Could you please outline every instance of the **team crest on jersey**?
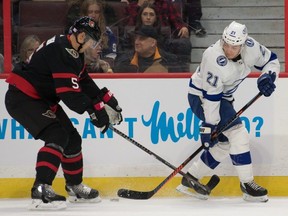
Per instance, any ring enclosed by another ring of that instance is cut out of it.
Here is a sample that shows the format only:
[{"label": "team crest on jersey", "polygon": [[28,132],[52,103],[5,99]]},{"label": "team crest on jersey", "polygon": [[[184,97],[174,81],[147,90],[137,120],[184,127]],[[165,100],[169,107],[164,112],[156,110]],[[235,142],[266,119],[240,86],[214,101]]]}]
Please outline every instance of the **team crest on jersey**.
[{"label": "team crest on jersey", "polygon": [[226,57],[222,55],[218,57],[217,60],[217,64],[221,66],[225,66],[227,63],[228,62]]},{"label": "team crest on jersey", "polygon": [[42,113],[43,116],[53,119],[57,118],[56,117],[55,113],[50,110],[48,110],[44,113]]},{"label": "team crest on jersey", "polygon": [[249,38],[249,40],[248,38],[245,42],[248,47],[253,47],[254,45],[254,41],[253,40]]},{"label": "team crest on jersey", "polygon": [[75,50],[74,49],[70,49],[66,48],[66,51],[74,58],[78,58],[79,57],[79,53]]}]

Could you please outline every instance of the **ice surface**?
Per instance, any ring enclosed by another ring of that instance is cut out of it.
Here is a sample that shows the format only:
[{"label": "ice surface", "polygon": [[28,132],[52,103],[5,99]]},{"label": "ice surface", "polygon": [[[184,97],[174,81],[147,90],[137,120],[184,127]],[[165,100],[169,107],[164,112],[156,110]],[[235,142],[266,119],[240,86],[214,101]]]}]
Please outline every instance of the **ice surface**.
[{"label": "ice surface", "polygon": [[152,198],[148,200],[131,200],[120,198],[119,201],[112,201],[109,199],[103,199],[101,203],[90,204],[82,203],[77,204],[67,203],[69,207],[65,210],[57,211],[31,211],[27,210],[27,207],[30,203],[30,199],[0,199],[0,215],[7,216],[37,216],[53,216],[107,216],[232,216],[230,215],[237,216],[249,215],[258,216],[288,216],[288,197],[280,198],[270,197],[268,203],[252,203],[243,201],[241,197],[234,198],[228,198],[212,197],[205,201],[199,200],[192,198],[180,198]]}]

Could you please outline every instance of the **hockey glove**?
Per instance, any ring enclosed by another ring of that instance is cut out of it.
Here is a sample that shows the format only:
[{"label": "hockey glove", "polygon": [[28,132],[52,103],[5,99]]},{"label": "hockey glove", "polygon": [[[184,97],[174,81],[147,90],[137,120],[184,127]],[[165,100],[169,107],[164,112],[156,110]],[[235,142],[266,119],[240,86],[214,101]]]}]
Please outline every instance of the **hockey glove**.
[{"label": "hockey glove", "polygon": [[276,84],[275,86],[274,82],[276,78],[276,73],[271,71],[268,72],[270,73],[265,73],[258,78],[257,83],[259,91],[266,97],[269,97],[274,91],[276,87]]},{"label": "hockey glove", "polygon": [[89,109],[87,110],[89,114],[90,118],[92,124],[99,128],[100,128],[101,133],[103,133],[103,134],[108,130],[109,126],[109,117],[105,109],[104,103],[100,100],[98,99],[92,104],[94,104],[92,109]]},{"label": "hockey glove", "polygon": [[118,105],[118,101],[117,100],[113,95],[113,93],[112,93],[105,87],[101,89],[100,97],[105,104],[107,104],[113,109],[117,112],[122,112],[122,108]]},{"label": "hockey glove", "polygon": [[109,106],[110,105],[105,104],[105,109],[109,117],[109,120],[110,124],[115,125],[117,124],[118,125],[123,121],[122,114],[119,112],[117,112]]},{"label": "hockey glove", "polygon": [[203,122],[200,128],[200,133],[202,145],[203,145],[204,149],[208,149],[207,150],[215,145],[218,141],[217,139],[212,139],[213,134],[215,134],[217,126],[215,125],[213,125]]}]

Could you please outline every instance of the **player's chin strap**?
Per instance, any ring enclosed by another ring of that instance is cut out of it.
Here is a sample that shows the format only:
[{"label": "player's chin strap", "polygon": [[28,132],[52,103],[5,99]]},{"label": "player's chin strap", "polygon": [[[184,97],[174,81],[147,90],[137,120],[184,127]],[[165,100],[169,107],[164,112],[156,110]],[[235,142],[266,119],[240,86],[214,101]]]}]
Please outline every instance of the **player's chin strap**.
[{"label": "player's chin strap", "polygon": [[85,43],[86,42],[81,43],[78,41],[78,37],[79,33],[75,34],[76,38],[76,42],[80,45],[79,46],[77,50],[78,53],[82,48]]}]

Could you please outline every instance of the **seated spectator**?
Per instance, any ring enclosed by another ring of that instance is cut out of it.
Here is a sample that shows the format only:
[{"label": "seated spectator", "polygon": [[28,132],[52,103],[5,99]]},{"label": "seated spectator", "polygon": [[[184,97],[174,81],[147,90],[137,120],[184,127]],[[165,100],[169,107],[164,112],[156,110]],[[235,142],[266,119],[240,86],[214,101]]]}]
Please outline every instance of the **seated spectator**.
[{"label": "seated spectator", "polygon": [[143,21],[143,10],[147,4],[154,5],[154,8],[150,7],[154,10],[156,15],[159,19],[161,24],[161,28],[167,27],[171,27],[171,38],[167,37],[165,41],[160,41],[160,45],[168,52],[172,53],[179,56],[180,61],[182,61],[178,63],[183,65],[183,72],[189,72],[189,70],[191,59],[191,52],[192,46],[187,25],[182,19],[181,15],[179,13],[176,9],[174,4],[169,0],[159,0],[157,1],[151,0],[147,1],[139,0],[138,1],[130,2],[128,6],[126,11],[127,15],[130,14],[130,16],[126,24],[134,27],[142,15],[142,23]]},{"label": "seated spectator", "polygon": [[143,25],[151,25],[156,28],[158,35],[158,47],[159,45],[160,47],[159,42],[162,38],[161,27],[161,23],[158,15],[156,12],[156,6],[148,2],[145,2],[139,9],[136,19],[136,23],[135,26],[126,26],[123,38],[121,38],[121,42],[119,44],[118,50],[121,52],[125,51],[134,50],[133,31],[138,30]]},{"label": "seated spectator", "polygon": [[29,35],[25,37],[20,47],[20,54],[19,56],[20,58],[18,62],[14,63],[14,70],[21,70],[26,69],[26,65],[29,63],[31,56],[38,47],[40,46],[41,42],[38,36],[34,35]]},{"label": "seated spectator", "polygon": [[[66,0],[69,1],[69,10],[67,16],[67,26],[71,26],[76,19],[82,16],[88,16],[94,19],[97,23],[100,28],[101,32],[103,32],[102,37],[101,35],[101,40],[103,44],[103,49],[101,54],[101,58],[105,57],[115,59],[116,55],[116,50],[117,42],[116,44],[117,39],[111,29],[107,26],[106,27],[106,22],[104,12],[103,4],[101,0],[80,0],[82,1],[76,0]],[[68,30],[65,31],[68,32]]]},{"label": "seated spectator", "polygon": [[103,33],[101,37],[102,45],[103,43],[102,57],[106,57],[110,58],[115,59],[116,55],[116,48],[117,44],[116,42],[117,40],[114,34],[111,29],[107,26],[106,25],[105,17],[103,9],[103,5],[101,0],[84,0],[81,6],[80,16],[88,16],[92,18],[97,22],[100,29]]},{"label": "seated spectator", "polygon": [[126,10],[126,15],[130,17],[127,21],[127,25],[131,26],[135,26],[136,22],[136,18],[138,14],[140,7],[146,2],[150,2],[148,3],[154,4],[157,10],[156,12],[157,14],[158,12],[162,27],[163,26],[167,26],[171,27],[173,35],[176,38],[189,38],[189,32],[187,26],[187,25],[183,20],[181,16],[175,7],[175,5],[170,1],[172,0],[140,0],[136,1],[131,1],[128,5],[127,9]]},{"label": "seated spectator", "polygon": [[86,50],[85,53],[85,57],[86,69],[88,72],[89,73],[113,73],[113,71],[109,63],[99,58],[102,51],[102,46],[101,42],[100,44],[96,46],[97,47],[93,49],[91,48]]},{"label": "seated spectator", "polygon": [[134,51],[128,53],[118,54],[115,60],[114,72],[125,72],[129,73],[133,72],[144,73],[163,72],[163,73],[167,72],[182,71],[179,69],[175,68],[176,64],[178,66],[177,56],[169,54],[159,49],[157,45],[158,34],[156,29],[150,25],[144,25],[139,29],[134,32],[135,34]]}]

